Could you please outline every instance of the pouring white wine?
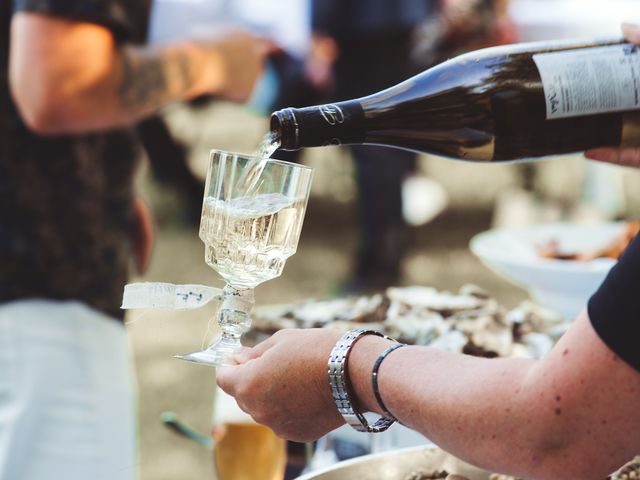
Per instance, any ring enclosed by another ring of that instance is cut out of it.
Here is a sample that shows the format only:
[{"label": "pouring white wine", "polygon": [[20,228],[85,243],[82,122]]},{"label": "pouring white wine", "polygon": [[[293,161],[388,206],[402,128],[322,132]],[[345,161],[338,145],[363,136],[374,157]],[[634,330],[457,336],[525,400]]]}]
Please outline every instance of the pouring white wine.
[{"label": "pouring white wine", "polygon": [[501,46],[468,53],[443,63],[384,91],[355,100],[298,109],[288,108],[272,114],[271,128],[285,150],[334,144],[373,144],[435,154],[459,160],[486,162],[502,162],[579,152],[600,147],[640,146],[640,52],[637,46],[623,43],[621,38],[601,41],[562,41]]}]

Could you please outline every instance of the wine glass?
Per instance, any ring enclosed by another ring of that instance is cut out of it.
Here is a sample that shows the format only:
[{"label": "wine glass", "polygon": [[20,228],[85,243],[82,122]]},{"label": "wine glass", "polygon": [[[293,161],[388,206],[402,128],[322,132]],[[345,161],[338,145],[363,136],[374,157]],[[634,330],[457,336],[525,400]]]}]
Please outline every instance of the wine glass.
[{"label": "wine glass", "polygon": [[222,151],[212,150],[206,180],[199,235],[205,245],[205,262],[226,281],[217,318],[223,334],[205,350],[177,356],[184,360],[207,365],[217,366],[230,364],[230,355],[241,346],[240,337],[250,326],[250,313],[254,304],[254,288],[262,282],[280,276],[287,258],[296,252],[310,190],[313,168],[273,159],[268,159]]}]

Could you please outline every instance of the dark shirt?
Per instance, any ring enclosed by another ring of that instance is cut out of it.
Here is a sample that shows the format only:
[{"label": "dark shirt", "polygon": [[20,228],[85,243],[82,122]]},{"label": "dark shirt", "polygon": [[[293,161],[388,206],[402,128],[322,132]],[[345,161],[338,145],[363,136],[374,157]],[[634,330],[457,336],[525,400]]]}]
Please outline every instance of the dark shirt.
[{"label": "dark shirt", "polygon": [[81,301],[112,316],[121,317],[119,306],[129,264],[133,226],[133,177],[137,155],[137,142],[130,131],[124,130],[78,136],[40,137],[29,130],[22,121],[10,96],[7,78],[8,71],[9,29],[12,14],[18,11],[36,12],[67,19],[86,21],[102,25],[112,31],[117,42],[141,40],[145,32],[138,32],[144,9],[144,3],[125,0],[17,0],[13,2],[3,0],[0,6],[0,83],[0,302],[29,298],[42,298]]},{"label": "dark shirt", "polygon": [[368,95],[389,87],[418,73],[410,58],[415,28],[426,20],[432,12],[436,0],[312,0],[312,25],[314,32],[331,36],[338,43],[339,55],[334,67],[335,83],[334,100],[345,100]]},{"label": "dark shirt", "polygon": [[312,25],[314,30],[323,32],[339,40],[344,38],[363,37],[370,37],[378,35],[384,35],[388,32],[406,31],[411,29],[425,20],[432,9],[433,0],[314,0],[312,7]]},{"label": "dark shirt", "polygon": [[596,332],[608,347],[630,365],[640,372],[640,349],[637,344],[640,337],[640,234],[633,241],[617,264],[612,269],[599,289],[591,298],[588,305],[588,311],[591,322]]}]

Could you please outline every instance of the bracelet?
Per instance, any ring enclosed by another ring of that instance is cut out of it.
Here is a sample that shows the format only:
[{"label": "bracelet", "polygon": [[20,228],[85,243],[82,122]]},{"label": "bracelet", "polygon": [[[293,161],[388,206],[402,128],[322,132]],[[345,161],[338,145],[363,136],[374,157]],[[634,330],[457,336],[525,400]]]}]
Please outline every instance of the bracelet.
[{"label": "bracelet", "polygon": [[385,417],[397,421],[396,417],[392,414],[388,410],[383,401],[380,394],[378,384],[378,377],[379,369],[382,363],[387,356],[394,351],[407,345],[402,343],[401,343],[397,343],[388,347],[377,359],[374,365],[372,372],[372,386],[374,395],[378,404],[381,408]]},{"label": "bracelet", "polygon": [[366,335],[371,334],[390,339],[378,331],[363,329],[354,329],[343,335],[331,351],[328,362],[328,372],[329,382],[333,398],[339,412],[347,424],[356,430],[360,432],[378,433],[386,430],[395,422],[395,418],[389,418],[381,417],[371,426],[362,413],[355,410],[351,402],[347,384],[347,362],[352,347],[356,341]]}]

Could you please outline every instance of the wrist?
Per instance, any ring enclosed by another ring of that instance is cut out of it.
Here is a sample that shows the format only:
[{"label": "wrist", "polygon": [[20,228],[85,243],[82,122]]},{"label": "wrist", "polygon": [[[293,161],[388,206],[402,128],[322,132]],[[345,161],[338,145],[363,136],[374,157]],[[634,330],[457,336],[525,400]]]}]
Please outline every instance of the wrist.
[{"label": "wrist", "polygon": [[375,362],[381,353],[387,348],[395,343],[390,340],[372,335],[367,335],[358,341],[354,346],[350,355],[348,373],[351,390],[354,397],[353,401],[359,410],[365,412],[374,412],[382,415],[383,413],[374,395],[372,384],[372,373]]}]

